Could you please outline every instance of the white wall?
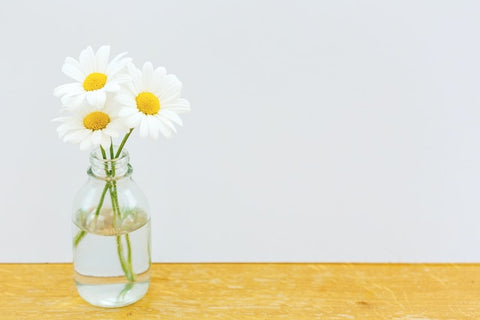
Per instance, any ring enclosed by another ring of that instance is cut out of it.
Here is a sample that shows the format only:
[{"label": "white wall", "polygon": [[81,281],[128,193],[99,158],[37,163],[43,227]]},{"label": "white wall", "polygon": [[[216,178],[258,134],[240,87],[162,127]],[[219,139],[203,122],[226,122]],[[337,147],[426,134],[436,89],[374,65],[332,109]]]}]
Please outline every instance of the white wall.
[{"label": "white wall", "polygon": [[136,136],[128,145],[137,180],[151,200],[153,220],[153,261],[480,261],[480,80],[479,3],[474,1],[156,1],[43,1],[1,1],[0,6],[0,104],[2,112],[0,130],[2,177],[0,181],[0,262],[70,261],[70,207],[74,193],[85,181],[89,155],[60,141],[50,120],[56,116],[61,103],[51,95],[54,87],[68,80],[60,71],[65,56],[77,56],[86,45],[111,44],[116,54],[126,50],[138,64],[148,59],[176,74],[184,84],[184,96],[191,101],[192,109],[178,135],[171,140],[145,141]]}]

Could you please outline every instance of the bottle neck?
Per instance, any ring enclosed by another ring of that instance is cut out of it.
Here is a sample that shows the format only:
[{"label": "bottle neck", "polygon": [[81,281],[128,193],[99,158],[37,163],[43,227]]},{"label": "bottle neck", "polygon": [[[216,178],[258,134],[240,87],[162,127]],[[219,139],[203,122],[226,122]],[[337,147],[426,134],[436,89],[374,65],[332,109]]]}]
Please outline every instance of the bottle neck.
[{"label": "bottle neck", "polygon": [[100,151],[93,151],[90,155],[89,162],[90,160],[90,167],[88,171],[89,175],[95,178],[99,178],[105,180],[117,180],[131,175],[132,169],[129,163],[129,157],[128,152],[124,150],[118,158],[110,159],[108,157],[105,159]]}]

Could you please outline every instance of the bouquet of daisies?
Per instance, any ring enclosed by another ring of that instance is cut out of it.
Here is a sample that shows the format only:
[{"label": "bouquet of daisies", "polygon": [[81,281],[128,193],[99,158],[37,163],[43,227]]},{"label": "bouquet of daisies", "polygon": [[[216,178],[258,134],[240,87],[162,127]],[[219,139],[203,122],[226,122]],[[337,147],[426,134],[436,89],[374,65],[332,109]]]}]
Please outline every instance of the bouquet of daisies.
[{"label": "bouquet of daisies", "polygon": [[[182,121],[178,115],[189,111],[190,106],[188,101],[180,97],[182,85],[175,75],[167,74],[166,69],[162,67],[154,68],[151,62],[146,62],[141,69],[137,68],[125,53],[120,54],[110,60],[110,46],[101,46],[96,53],[89,47],[81,52],[78,60],[71,57],[67,57],[62,69],[63,73],[75,81],[61,85],[54,90],[54,95],[60,98],[64,107],[62,111],[68,114],[55,120],[61,122],[57,130],[60,137],[66,142],[76,143],[80,144],[80,149],[84,150],[94,147],[109,149],[112,145],[112,140],[125,134],[120,147],[124,144],[133,130],[138,129],[140,136],[158,138],[160,132],[168,138],[175,130],[175,124],[182,125]],[[115,154],[122,152],[119,147]]]},{"label": "bouquet of daisies", "polygon": [[[97,148],[105,161],[112,160],[109,167],[105,166],[105,186],[94,213],[95,218],[98,217],[103,205],[105,194],[109,193],[111,198],[113,214],[118,217],[123,216],[118,201],[115,173],[114,160],[119,158],[126,143],[133,131],[138,131],[140,136],[157,139],[160,133],[169,138],[176,130],[175,125],[182,125],[182,121],[178,115],[190,111],[189,102],[181,97],[182,84],[175,75],[167,74],[166,69],[162,67],[154,68],[151,62],[146,62],[140,70],[124,52],[110,59],[110,46],[102,46],[95,53],[91,46],[83,50],[80,54],[78,60],[68,56],[62,68],[63,73],[73,80],[73,82],[61,85],[54,90],[54,95],[60,98],[63,106],[61,111],[63,115],[53,120],[60,123],[57,129],[59,136],[66,142],[78,144],[82,150]],[[129,239],[127,235],[128,254],[126,258],[119,249],[120,263],[127,279],[131,282],[136,281],[132,268]],[[74,248],[78,245],[87,233],[81,229],[74,237]],[[117,242],[120,248],[121,237],[117,235]],[[118,148],[114,142],[115,138],[119,140]]]}]

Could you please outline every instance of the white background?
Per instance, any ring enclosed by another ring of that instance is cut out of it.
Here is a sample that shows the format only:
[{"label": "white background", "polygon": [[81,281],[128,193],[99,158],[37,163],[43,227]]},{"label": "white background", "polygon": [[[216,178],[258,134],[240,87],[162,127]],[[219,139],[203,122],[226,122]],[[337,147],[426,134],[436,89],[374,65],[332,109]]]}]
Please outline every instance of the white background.
[{"label": "white background", "polygon": [[128,143],[135,179],[150,199],[152,209],[153,261],[378,261],[397,262],[480,261],[480,125],[480,18],[480,5],[474,1],[143,1],[43,1],[2,1],[0,5],[0,125],[1,164],[0,262],[71,261],[71,205],[74,194],[87,178],[88,154],[58,140],[52,118],[56,117],[61,102],[52,95],[53,88],[70,80],[60,72],[65,56],[77,56],[84,47],[110,44],[114,54],[127,51],[138,65],[148,60],[176,74],[184,84],[184,96],[192,103],[192,112],[183,117],[185,125],[173,139],[143,140],[136,135]]}]

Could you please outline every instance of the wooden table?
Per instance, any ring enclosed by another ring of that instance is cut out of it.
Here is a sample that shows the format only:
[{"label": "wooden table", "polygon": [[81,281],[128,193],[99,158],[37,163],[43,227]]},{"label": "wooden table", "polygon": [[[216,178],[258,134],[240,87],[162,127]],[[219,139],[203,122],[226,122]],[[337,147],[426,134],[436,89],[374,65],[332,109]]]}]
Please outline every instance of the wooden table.
[{"label": "wooden table", "polygon": [[279,264],[154,264],[151,287],[146,296],[134,305],[117,309],[105,309],[91,306],[78,297],[72,278],[72,264],[0,264],[0,319],[136,319],[140,320],[157,319],[308,319],[402,319],[406,320],[449,319],[480,319],[480,265],[458,264]]}]

